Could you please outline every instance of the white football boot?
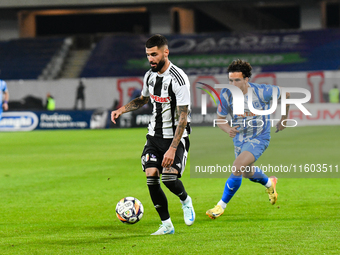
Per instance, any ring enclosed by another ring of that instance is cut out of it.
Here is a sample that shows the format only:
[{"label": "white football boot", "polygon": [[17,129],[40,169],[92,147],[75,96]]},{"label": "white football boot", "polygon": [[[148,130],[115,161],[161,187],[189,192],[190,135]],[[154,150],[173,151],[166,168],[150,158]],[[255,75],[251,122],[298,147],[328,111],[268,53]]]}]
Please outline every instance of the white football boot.
[{"label": "white football boot", "polygon": [[182,203],[182,207],[184,215],[184,220],[186,224],[186,225],[190,226],[194,223],[195,219],[195,212],[192,204],[192,200],[190,196],[188,196],[186,203]]},{"label": "white football boot", "polygon": [[168,223],[164,223],[160,225],[159,229],[155,232],[150,235],[161,235],[170,234],[174,234],[175,230],[173,225]]}]

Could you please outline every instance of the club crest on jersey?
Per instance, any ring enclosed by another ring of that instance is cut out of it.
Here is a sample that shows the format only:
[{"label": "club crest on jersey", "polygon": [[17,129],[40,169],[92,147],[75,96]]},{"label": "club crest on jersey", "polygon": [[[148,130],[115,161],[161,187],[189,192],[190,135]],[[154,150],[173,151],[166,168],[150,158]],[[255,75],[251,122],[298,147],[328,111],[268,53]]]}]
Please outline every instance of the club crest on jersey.
[{"label": "club crest on jersey", "polygon": [[148,85],[152,87],[154,87],[154,82],[150,81],[149,81]]},{"label": "club crest on jersey", "polygon": [[255,108],[259,109],[260,107],[260,103],[258,102],[254,102],[253,104]]},{"label": "club crest on jersey", "polygon": [[150,94],[150,96],[155,102],[162,103],[168,103],[172,100],[171,99],[168,95],[168,97],[161,97]]}]

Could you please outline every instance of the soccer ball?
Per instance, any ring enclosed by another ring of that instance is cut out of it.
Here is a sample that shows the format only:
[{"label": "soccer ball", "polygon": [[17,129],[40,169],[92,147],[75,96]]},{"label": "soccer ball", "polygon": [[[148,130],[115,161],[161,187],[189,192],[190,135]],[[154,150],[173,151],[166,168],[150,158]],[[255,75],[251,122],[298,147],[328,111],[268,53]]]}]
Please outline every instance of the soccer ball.
[{"label": "soccer ball", "polygon": [[142,218],[144,211],[144,209],[142,203],[137,199],[133,197],[125,197],[118,202],[116,208],[116,214],[119,220],[124,223],[133,224],[137,223]]}]

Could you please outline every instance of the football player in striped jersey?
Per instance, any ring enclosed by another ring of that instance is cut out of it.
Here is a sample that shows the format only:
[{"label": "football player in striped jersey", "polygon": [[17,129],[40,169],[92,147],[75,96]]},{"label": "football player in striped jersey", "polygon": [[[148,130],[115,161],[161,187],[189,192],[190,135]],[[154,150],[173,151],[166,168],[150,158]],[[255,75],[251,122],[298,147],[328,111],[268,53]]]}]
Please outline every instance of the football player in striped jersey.
[{"label": "football player in striped jersey", "polygon": [[182,205],[185,223],[189,226],[193,224],[195,220],[195,212],[192,203],[192,199],[187,193],[182,182],[178,179],[182,176],[185,167],[189,148],[190,118],[190,83],[186,74],[178,67],[170,62],[168,44],[167,39],[163,36],[158,34],[149,38],[146,43],[146,55],[151,67],[146,73],[143,80],[143,88],[140,96],[110,114],[112,122],[116,123],[115,121],[121,114],[141,108],[144,105],[150,100],[153,106],[152,116],[148,128],[147,140],[142,155],[142,167],[146,174],[147,184],[152,201],[159,215],[162,222],[159,229],[151,235],[174,234],[174,227],[170,218],[167,199],[160,185],[160,176],[163,183],[171,192],[178,196]]}]

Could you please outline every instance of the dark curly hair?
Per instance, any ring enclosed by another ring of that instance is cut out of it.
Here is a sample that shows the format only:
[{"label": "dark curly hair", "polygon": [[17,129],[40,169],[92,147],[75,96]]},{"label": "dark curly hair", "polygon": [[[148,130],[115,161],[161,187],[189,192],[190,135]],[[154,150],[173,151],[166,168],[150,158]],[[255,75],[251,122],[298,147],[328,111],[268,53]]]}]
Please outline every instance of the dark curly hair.
[{"label": "dark curly hair", "polygon": [[146,41],[146,48],[152,48],[156,46],[159,48],[169,44],[168,43],[167,39],[164,36],[159,34],[155,34]]},{"label": "dark curly hair", "polygon": [[250,64],[247,62],[243,60],[237,59],[238,60],[234,60],[228,67],[227,72],[242,72],[244,78],[250,78],[252,74],[251,72],[252,68]]}]

